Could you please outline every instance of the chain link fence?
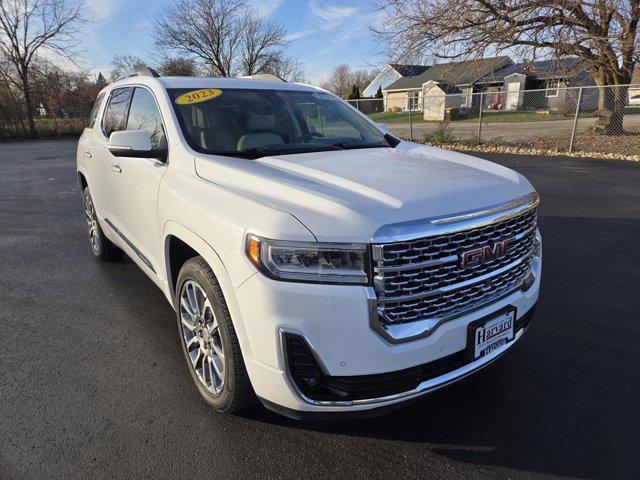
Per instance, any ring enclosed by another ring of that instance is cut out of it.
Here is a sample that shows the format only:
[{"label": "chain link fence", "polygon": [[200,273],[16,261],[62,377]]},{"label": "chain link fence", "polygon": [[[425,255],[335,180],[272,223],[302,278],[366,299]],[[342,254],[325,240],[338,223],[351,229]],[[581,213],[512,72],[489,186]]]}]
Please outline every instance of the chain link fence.
[{"label": "chain link fence", "polygon": [[412,92],[403,97],[396,94],[393,98],[348,100],[351,104],[377,122],[387,124],[391,133],[409,140],[462,149],[517,149],[522,151],[594,154],[607,156],[640,157],[640,85],[618,85],[620,86],[553,88],[534,90],[485,91],[480,93],[443,95],[441,90],[432,93]]}]

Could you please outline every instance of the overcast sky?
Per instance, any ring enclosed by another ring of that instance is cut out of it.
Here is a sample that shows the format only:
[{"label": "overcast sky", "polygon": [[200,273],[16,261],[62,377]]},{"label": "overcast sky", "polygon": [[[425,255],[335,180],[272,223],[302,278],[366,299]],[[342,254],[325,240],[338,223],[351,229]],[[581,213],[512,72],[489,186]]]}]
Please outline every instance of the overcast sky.
[{"label": "overcast sky", "polygon": [[[347,62],[353,69],[368,68],[380,61],[375,41],[368,28],[369,23],[374,22],[377,16],[372,7],[372,1],[360,0],[347,1],[333,0],[249,0],[253,7],[263,15],[279,22],[286,28],[290,42],[289,54],[300,59],[304,63],[307,76],[314,84],[324,79],[335,65]],[[152,50],[152,22],[158,11],[168,4],[172,4],[172,0],[86,0],[89,15],[98,23],[89,27],[86,42],[86,66],[94,71],[109,72],[111,58],[117,54],[137,55],[146,58]]]}]

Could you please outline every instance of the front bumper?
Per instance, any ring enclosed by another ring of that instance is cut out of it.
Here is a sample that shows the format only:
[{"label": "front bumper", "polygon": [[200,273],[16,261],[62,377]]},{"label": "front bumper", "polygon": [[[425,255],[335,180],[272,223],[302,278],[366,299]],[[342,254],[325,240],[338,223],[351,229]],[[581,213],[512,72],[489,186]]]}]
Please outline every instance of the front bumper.
[{"label": "front bumper", "polygon": [[521,321],[533,308],[537,300],[540,285],[541,261],[537,257],[531,265],[535,280],[526,291],[518,290],[490,304],[441,324],[431,335],[407,343],[391,344],[371,327],[371,312],[367,288],[358,286],[314,285],[273,281],[259,274],[254,275],[236,291],[250,347],[250,356],[245,351],[245,363],[256,394],[268,407],[290,416],[300,417],[316,413],[328,415],[344,412],[356,412],[360,414],[378,413],[398,404],[408,401],[464,378],[492,362],[513,346],[523,335],[524,327],[518,331],[514,340],[484,357],[421,383],[415,388],[391,395],[346,401],[332,401],[314,400],[302,394],[288,371],[283,333],[292,332],[304,336],[326,375],[336,377],[373,375],[399,371],[438,360],[464,350],[467,344],[467,324],[510,305],[517,309],[517,321]]}]

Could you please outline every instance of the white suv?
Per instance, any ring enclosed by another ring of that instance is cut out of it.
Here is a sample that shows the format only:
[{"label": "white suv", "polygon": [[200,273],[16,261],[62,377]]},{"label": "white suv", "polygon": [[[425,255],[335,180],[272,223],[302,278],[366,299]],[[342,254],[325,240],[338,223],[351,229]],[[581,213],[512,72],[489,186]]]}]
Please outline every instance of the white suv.
[{"label": "white suv", "polygon": [[459,153],[402,141],[331,93],[307,85],[250,79],[160,77],[150,69],[143,69],[103,89],[78,146],[77,168],[94,255],[108,261],[125,252],[162,290],[177,313],[177,324],[188,369],[201,395],[219,411],[236,412],[258,398],[266,407],[296,418],[352,413],[359,416],[377,414],[469,375],[499,357],[521,337],[530,321],[540,288],[541,244],[536,215],[539,197],[524,176],[496,164]]}]

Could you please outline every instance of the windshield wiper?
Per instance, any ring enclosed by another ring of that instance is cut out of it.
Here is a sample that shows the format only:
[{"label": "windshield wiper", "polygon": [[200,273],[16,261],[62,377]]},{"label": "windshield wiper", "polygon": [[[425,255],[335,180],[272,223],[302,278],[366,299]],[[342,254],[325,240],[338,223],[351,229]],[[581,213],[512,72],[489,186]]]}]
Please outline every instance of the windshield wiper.
[{"label": "windshield wiper", "polygon": [[257,147],[253,146],[255,147],[250,147],[237,151],[237,155],[246,156],[250,158],[257,158],[269,155],[274,153],[267,149],[261,147]]},{"label": "windshield wiper", "polygon": [[333,144],[330,146],[344,150],[349,149],[358,149],[375,148],[386,147],[389,145],[380,143],[368,144],[354,144],[340,141]]}]

